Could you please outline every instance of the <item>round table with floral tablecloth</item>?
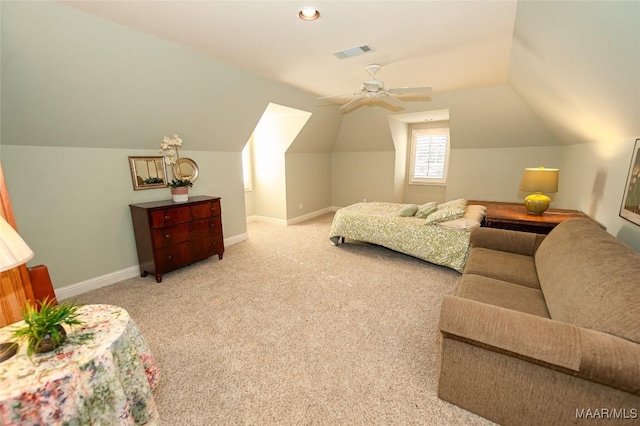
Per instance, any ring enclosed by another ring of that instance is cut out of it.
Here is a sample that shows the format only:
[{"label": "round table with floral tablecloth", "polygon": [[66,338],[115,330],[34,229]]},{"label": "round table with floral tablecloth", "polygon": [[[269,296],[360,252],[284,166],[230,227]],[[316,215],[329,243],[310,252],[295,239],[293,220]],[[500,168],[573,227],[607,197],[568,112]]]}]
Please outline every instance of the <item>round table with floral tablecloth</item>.
[{"label": "round table with floral tablecloth", "polygon": [[[147,344],[135,323],[124,309],[109,305],[85,305],[78,309],[78,318],[85,324],[71,327],[65,326],[67,337],[65,343],[54,351],[27,357],[26,352],[26,341],[21,342],[16,355],[0,364],[0,425],[59,425],[66,424],[119,425],[154,424],[158,422],[158,415],[152,393],[159,377],[159,371]],[[13,329],[25,324],[19,322],[0,329],[0,342],[10,341]]]}]

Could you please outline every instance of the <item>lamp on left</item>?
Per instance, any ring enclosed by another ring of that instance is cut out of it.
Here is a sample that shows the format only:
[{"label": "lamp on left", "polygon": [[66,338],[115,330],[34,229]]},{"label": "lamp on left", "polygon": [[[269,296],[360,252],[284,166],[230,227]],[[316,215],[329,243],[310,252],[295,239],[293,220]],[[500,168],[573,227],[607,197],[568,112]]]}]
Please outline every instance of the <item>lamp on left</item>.
[{"label": "lamp on left", "polygon": [[[14,229],[4,218],[0,216],[0,272],[9,270],[24,264],[34,256],[33,252]],[[10,358],[17,352],[17,344],[12,342],[4,342],[0,344],[0,362]]]},{"label": "lamp on left", "polygon": [[34,255],[33,251],[28,246],[11,225],[7,223],[5,219],[0,216],[0,272],[14,268],[23,264],[30,260]]}]

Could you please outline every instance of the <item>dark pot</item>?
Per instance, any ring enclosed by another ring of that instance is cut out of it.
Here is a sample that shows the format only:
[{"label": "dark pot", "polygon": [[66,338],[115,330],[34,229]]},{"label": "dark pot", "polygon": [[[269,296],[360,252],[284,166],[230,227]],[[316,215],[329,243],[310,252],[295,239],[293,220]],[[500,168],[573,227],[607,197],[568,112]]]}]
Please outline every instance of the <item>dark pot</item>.
[{"label": "dark pot", "polygon": [[60,340],[56,345],[56,343],[49,334],[45,335],[40,345],[36,348],[35,353],[42,353],[51,351],[62,345],[65,341],[67,336],[64,328],[60,325],[56,325],[56,329],[57,329],[60,335]]}]

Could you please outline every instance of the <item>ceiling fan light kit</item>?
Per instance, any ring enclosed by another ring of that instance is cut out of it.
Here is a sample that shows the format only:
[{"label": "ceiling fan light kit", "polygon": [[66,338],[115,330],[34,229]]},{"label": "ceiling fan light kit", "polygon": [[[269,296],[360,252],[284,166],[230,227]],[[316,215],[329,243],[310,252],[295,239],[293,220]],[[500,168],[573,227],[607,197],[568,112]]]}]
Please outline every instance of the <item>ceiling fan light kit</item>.
[{"label": "ceiling fan light kit", "polygon": [[352,94],[344,95],[334,95],[317,98],[317,100],[332,98],[337,97],[354,96],[356,97],[340,107],[340,109],[345,110],[350,107],[355,106],[358,101],[375,99],[400,107],[398,95],[413,94],[426,94],[431,93],[431,87],[404,87],[385,89],[383,81],[376,79],[376,75],[381,68],[379,64],[369,64],[364,68],[369,74],[371,79],[362,82],[360,91]]}]

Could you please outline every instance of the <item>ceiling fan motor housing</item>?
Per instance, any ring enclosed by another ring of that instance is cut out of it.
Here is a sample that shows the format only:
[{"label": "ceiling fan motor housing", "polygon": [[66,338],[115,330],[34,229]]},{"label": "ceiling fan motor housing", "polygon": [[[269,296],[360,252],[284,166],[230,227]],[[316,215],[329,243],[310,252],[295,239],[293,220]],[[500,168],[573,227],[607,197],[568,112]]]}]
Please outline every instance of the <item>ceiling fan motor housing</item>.
[{"label": "ceiling fan motor housing", "polygon": [[384,82],[379,80],[373,79],[372,80],[366,81],[362,83],[362,90],[368,92],[376,92],[383,89],[384,87]]}]

